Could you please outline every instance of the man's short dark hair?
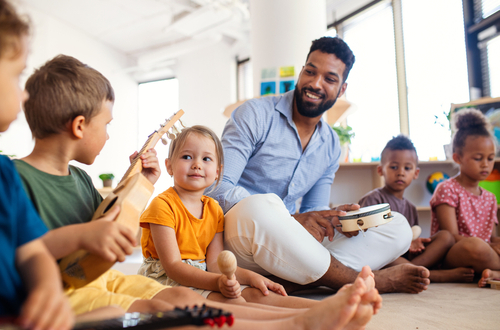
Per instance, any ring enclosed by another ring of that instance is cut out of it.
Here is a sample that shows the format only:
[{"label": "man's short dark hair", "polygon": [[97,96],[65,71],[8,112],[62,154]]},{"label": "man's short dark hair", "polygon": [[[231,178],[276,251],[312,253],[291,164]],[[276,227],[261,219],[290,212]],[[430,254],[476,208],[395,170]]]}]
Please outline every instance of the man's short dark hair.
[{"label": "man's short dark hair", "polygon": [[[381,162],[383,162],[384,157],[389,149],[391,151],[398,150],[407,150],[414,151],[416,156],[418,155],[417,154],[416,149],[413,144],[412,142],[407,136],[403,135],[399,135],[397,136],[392,138],[386,145],[382,151],[381,156]],[[418,157],[417,157],[417,161],[418,161]]]},{"label": "man's short dark hair", "polygon": [[338,58],[344,63],[346,67],[343,74],[343,82],[345,82],[353,65],[355,61],[355,57],[348,45],[339,37],[323,37],[313,41],[309,52],[307,56],[306,62],[312,52],[319,50],[324,53],[331,54],[335,55]]}]

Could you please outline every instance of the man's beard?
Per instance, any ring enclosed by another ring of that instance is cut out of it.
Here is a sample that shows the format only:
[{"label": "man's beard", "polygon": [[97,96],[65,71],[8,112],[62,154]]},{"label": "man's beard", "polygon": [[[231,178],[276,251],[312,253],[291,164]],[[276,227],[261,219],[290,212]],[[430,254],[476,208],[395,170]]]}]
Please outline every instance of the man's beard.
[{"label": "man's beard", "polygon": [[336,98],[332,100],[323,100],[320,104],[316,105],[310,103],[303,100],[302,96],[302,92],[308,90],[316,94],[323,95],[323,94],[318,92],[311,88],[304,87],[301,91],[297,90],[297,85],[294,92],[294,96],[298,113],[302,116],[312,118],[317,117],[321,115],[326,111],[330,109],[335,103],[338,97],[338,92]]}]

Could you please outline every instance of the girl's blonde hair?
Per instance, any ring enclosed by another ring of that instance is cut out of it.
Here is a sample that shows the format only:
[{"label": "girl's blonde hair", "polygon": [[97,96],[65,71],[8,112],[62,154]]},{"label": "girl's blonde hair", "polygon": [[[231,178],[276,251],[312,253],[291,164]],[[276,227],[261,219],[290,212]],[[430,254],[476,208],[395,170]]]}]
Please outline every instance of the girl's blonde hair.
[{"label": "girl's blonde hair", "polygon": [[171,162],[178,157],[180,151],[184,145],[186,141],[188,136],[192,134],[198,134],[207,138],[211,139],[215,145],[218,168],[219,174],[216,183],[218,185],[223,174],[223,163],[224,161],[222,144],[216,134],[212,130],[205,126],[199,125],[195,125],[195,126],[184,128],[172,141],[170,145],[168,158]]}]

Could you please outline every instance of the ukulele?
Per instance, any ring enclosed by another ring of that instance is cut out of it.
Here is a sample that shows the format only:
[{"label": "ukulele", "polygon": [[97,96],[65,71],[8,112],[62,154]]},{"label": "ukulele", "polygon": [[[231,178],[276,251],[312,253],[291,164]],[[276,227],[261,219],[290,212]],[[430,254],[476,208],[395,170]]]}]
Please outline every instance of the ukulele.
[{"label": "ukulele", "polygon": [[162,312],[157,312],[153,314],[136,313],[127,313],[122,317],[114,319],[87,322],[76,324],[73,330],[120,330],[126,328],[130,330],[157,330],[168,328],[189,325],[201,326],[208,325],[212,327],[216,324],[219,328],[226,324],[231,327],[234,322],[234,316],[230,313],[223,310],[202,305],[201,307],[198,306],[182,308],[177,307],[173,310]]},{"label": "ukulele", "polygon": [[[142,169],[142,164],[140,156],[150,149],[154,147],[165,133],[170,139],[173,133],[167,132],[173,127],[174,131],[178,131],[174,124],[184,114],[184,110],[179,110],[164,123],[159,130],[152,133],[138,154],[132,161],[130,166],[117,186],[106,198],[97,209],[93,216],[92,221],[96,220],[102,217],[115,205],[120,205],[120,212],[114,221],[116,221],[130,228],[135,232],[138,231],[140,222],[139,219],[142,212],[145,208],[154,190],[153,184],[141,173]],[[61,259],[59,263],[63,282],[65,288],[79,288],[89,283],[97,278],[112,267],[115,262],[110,262],[105,260],[99,256],[84,250],[79,250]]]},{"label": "ukulele", "polygon": [[[209,307],[205,305],[181,308],[177,307],[173,310],[149,314],[136,312],[132,313],[127,313],[123,316],[117,318],[93,321],[87,321],[76,323],[73,330],[120,330],[124,329],[133,330],[157,330],[188,325],[201,326],[209,326],[214,327],[216,324],[219,328],[226,324],[231,327],[234,322],[234,316],[229,312],[217,308]],[[19,324],[17,318],[13,317],[2,317],[0,320],[0,329],[5,330],[25,330]]]}]

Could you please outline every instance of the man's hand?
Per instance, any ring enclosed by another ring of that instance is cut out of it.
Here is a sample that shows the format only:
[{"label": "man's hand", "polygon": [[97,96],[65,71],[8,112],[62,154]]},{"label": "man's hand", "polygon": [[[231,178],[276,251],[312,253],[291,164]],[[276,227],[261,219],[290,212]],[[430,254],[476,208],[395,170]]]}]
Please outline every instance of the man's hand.
[{"label": "man's hand", "polygon": [[111,262],[119,261],[121,262],[125,260],[126,255],[130,255],[133,251],[133,247],[137,244],[135,238],[135,233],[128,227],[113,221],[118,215],[120,211],[119,206],[114,206],[111,210],[107,212],[105,216],[95,221],[88,222],[82,226],[83,231],[81,237],[81,244],[82,248],[92,253],[100,256],[104,259]]},{"label": "man's hand", "polygon": [[[319,211],[315,211],[292,215],[297,220],[318,242],[322,242],[325,236],[327,236],[331,242],[335,233],[334,226],[339,223],[338,216],[341,216],[345,215],[347,211],[359,209],[359,205],[355,204],[346,204],[348,205],[343,205],[331,210]],[[336,227],[339,232],[341,233],[340,227]],[[343,234],[349,237],[347,234]]]},{"label": "man's hand", "polygon": [[[161,172],[156,152],[153,148],[148,150],[140,156],[142,163],[143,169],[141,173],[154,185],[160,176]],[[136,150],[129,158],[131,163],[138,154]]]},{"label": "man's hand", "polygon": [[[339,215],[341,216],[346,214],[345,213],[343,214],[338,214],[338,215],[333,217],[331,221],[337,231],[345,236],[349,238],[358,235],[359,231],[349,232],[343,232],[342,230],[342,226],[338,218]],[[357,204],[344,204],[336,207],[332,210],[344,211],[344,212],[357,210],[361,207]]]},{"label": "man's hand", "polygon": [[425,249],[425,243],[429,243],[431,242],[431,238],[417,238],[411,242],[410,249],[409,248],[410,253],[417,254],[423,252]]},{"label": "man's hand", "polygon": [[234,299],[240,297],[241,295],[241,288],[239,283],[234,277],[230,280],[226,275],[221,274],[218,280],[219,291],[220,291],[223,296],[230,299]]}]

